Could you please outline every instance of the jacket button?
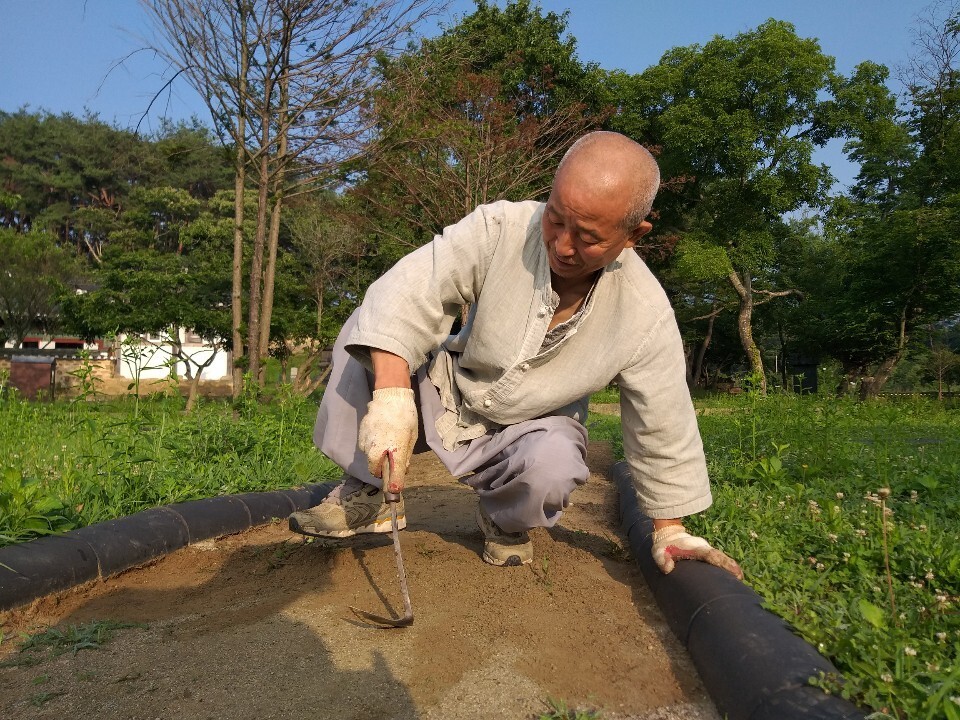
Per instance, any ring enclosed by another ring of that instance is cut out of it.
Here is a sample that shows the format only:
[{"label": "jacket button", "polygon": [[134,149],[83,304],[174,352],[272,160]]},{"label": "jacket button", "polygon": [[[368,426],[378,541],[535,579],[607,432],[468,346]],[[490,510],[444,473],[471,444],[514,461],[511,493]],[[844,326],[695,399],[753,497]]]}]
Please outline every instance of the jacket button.
[{"label": "jacket button", "polygon": [[492,401],[489,399],[485,399],[483,404],[485,405],[483,406],[488,408],[492,405]]}]

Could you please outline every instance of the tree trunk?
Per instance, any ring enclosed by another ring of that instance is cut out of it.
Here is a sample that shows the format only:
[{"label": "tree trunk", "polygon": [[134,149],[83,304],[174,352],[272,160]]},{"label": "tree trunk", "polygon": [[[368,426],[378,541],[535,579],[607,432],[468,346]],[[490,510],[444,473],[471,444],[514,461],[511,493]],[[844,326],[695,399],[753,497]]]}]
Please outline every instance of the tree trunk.
[{"label": "tree trunk", "polygon": [[242,269],[243,253],[244,193],[246,172],[246,166],[244,138],[246,130],[248,51],[246,43],[246,17],[243,3],[238,3],[239,24],[242,31],[240,67],[238,77],[238,106],[237,131],[235,139],[236,148],[234,227],[234,238],[232,268],[232,291],[231,295],[232,313],[232,395],[234,400],[238,399],[242,386],[243,369],[236,364],[244,355],[242,331],[243,313],[242,305],[243,277]]},{"label": "tree trunk", "polygon": [[184,412],[188,415],[195,408],[199,385],[203,368],[199,368],[190,383],[187,401]]},{"label": "tree trunk", "polygon": [[691,390],[696,387],[703,371],[703,365],[706,353],[712,340],[712,335],[716,318],[716,314],[711,314],[708,320],[707,330],[704,338],[699,347],[688,384],[688,386]]},{"label": "tree trunk", "polygon": [[[282,198],[282,193],[275,196],[271,216],[268,245],[267,262],[264,270],[263,291],[260,317],[259,354],[262,359],[269,356],[269,344],[271,332],[272,311],[274,296],[274,287],[279,235]],[[265,367],[261,364],[257,380],[263,386]]]},{"label": "tree trunk", "polygon": [[766,380],[760,351],[754,340],[752,332],[752,317],[753,301],[752,282],[749,272],[744,272],[742,279],[736,271],[732,271],[728,277],[739,298],[738,325],[739,334],[743,348],[749,360],[752,372],[759,382],[759,390],[762,395],[766,394]]},{"label": "tree trunk", "polygon": [[898,343],[896,351],[882,361],[872,377],[863,378],[861,383],[859,396],[861,400],[875,398],[883,388],[898,364],[905,354],[907,341],[907,311],[905,307],[901,313]]},{"label": "tree trunk", "polygon": [[[289,72],[291,45],[290,33],[292,29],[289,24],[284,22],[282,49],[282,74],[279,82],[280,104],[278,111],[280,121],[273,193],[273,206],[271,216],[267,265],[264,274],[262,307],[260,315],[259,354],[263,359],[269,355],[275,277],[281,215],[285,185],[285,170],[287,161],[289,110]],[[264,381],[262,365],[256,379],[261,386]]]},{"label": "tree trunk", "polygon": [[260,338],[261,306],[263,275],[263,260],[267,231],[267,213],[269,198],[269,158],[266,150],[269,146],[270,118],[265,116],[261,120],[263,127],[261,145],[261,155],[259,160],[257,225],[253,249],[251,257],[247,338],[248,370],[251,378],[255,381],[259,378],[261,360],[260,349]]}]

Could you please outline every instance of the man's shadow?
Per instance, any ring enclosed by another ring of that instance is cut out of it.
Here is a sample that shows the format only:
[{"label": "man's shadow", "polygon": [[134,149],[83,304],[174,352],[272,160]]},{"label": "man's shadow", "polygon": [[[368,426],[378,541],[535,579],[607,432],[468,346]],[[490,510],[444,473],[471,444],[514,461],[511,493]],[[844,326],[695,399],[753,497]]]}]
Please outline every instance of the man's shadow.
[{"label": "man's shadow", "polygon": [[[210,551],[184,549],[146,569],[134,570],[111,579],[59,619],[58,626],[81,625],[96,620],[138,624],[118,632],[101,650],[64,655],[41,666],[52,688],[63,682],[71,716],[134,717],[381,719],[414,720],[420,716],[408,689],[392,670],[390,660],[403,657],[404,630],[377,630],[353,617],[331,581],[332,570],[345,560],[334,551],[296,538],[259,545],[232,544],[229,538],[216,542]],[[363,558],[365,550],[384,544],[384,536],[360,539],[351,549],[375,591],[387,606],[392,592],[380,586],[396,578],[374,579]],[[93,682],[67,682],[81,675],[89,675]]]}]

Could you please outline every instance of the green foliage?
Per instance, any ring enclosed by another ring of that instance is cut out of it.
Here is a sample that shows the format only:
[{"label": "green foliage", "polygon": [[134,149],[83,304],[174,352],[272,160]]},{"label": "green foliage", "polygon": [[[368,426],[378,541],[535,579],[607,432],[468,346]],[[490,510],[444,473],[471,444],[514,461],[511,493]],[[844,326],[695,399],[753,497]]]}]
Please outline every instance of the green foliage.
[{"label": "green foliage", "polygon": [[566,34],[566,16],[547,12],[526,0],[515,0],[501,8],[492,3],[478,2],[476,10],[436,38],[423,41],[416,49],[382,64],[383,84],[373,96],[372,108],[380,133],[374,152],[362,163],[363,181],[353,189],[372,231],[391,240],[394,247],[381,243],[381,260],[392,261],[472,211],[478,205],[501,199],[524,200],[545,197],[560,157],[578,136],[601,125],[607,111],[599,99],[599,73],[576,58],[576,42]]},{"label": "green foliage", "polygon": [[[749,390],[743,395],[697,400],[698,415],[713,484],[714,504],[710,510],[686,520],[691,531],[708,537],[741,562],[748,581],[772,611],[786,619],[809,642],[836,665],[844,678],[818,677],[811,682],[889,717],[947,718],[960,691],[960,614],[960,548],[956,542],[960,512],[960,415],[934,401],[875,402],[867,403],[778,393],[763,397]],[[619,426],[618,418],[590,416],[590,437],[613,437]],[[885,569],[889,560],[892,600]],[[881,497],[880,488],[890,488],[889,497]]]},{"label": "green foliage", "polygon": [[[869,404],[782,395],[761,398],[748,392],[745,396],[726,396],[697,401],[701,427],[714,484],[714,506],[707,512],[689,519],[689,525],[741,560],[749,581],[773,610],[793,624],[803,636],[839,667],[845,679],[815,678],[813,682],[891,717],[947,717],[960,688],[956,665],[960,652],[960,623],[955,612],[960,595],[960,556],[955,543],[960,494],[952,479],[958,477],[958,418],[935,403],[920,401]],[[887,587],[878,488],[889,487],[887,529],[896,611],[891,608]],[[590,418],[591,437],[612,437],[618,430],[618,419],[601,416]]]},{"label": "green foliage", "polygon": [[28,333],[53,331],[58,323],[56,312],[57,298],[80,276],[80,270],[70,253],[58,247],[53,236],[38,232],[22,234],[0,226],[0,252],[3,256],[4,270],[0,275],[0,323],[3,333],[17,348]]},{"label": "green foliage", "polygon": [[237,416],[227,404],[213,402],[201,403],[191,415],[182,414],[182,400],[158,398],[75,404],[34,404],[11,399],[0,401],[0,546],[129,514],[154,506],[217,495],[291,487],[336,476],[340,471],[311,445],[316,405],[286,392],[270,405],[250,401]]},{"label": "green foliage", "polygon": [[70,625],[63,629],[51,628],[41,633],[25,637],[20,646],[20,652],[37,652],[49,649],[54,657],[68,652],[75,655],[81,650],[92,650],[99,649],[113,637],[115,631],[119,629],[144,628],[144,624],[112,621],[93,621],[84,624]]},{"label": "green foliage", "polygon": [[67,531],[77,527],[77,515],[58,498],[49,494],[47,484],[40,478],[35,475],[26,475],[15,467],[7,465],[0,475],[0,545],[17,542],[27,538]]},{"label": "green foliage", "polygon": [[565,701],[553,698],[548,698],[544,703],[548,708],[547,712],[542,713],[538,716],[538,720],[602,720],[602,715],[596,710],[592,709],[570,708]]}]

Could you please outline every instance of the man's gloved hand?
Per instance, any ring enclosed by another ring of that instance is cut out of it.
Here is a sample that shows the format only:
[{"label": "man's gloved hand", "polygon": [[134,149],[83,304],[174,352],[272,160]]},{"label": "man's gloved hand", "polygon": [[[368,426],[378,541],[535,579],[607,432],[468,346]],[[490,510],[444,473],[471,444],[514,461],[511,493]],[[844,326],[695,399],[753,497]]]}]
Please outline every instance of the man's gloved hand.
[{"label": "man's gloved hand", "polygon": [[676,560],[692,559],[706,562],[726,570],[739,579],[743,580],[743,573],[737,562],[720,550],[713,548],[705,539],[688,534],[682,524],[667,526],[655,531],[652,536],[653,542],[652,554],[657,566],[666,575],[673,570]]},{"label": "man's gloved hand", "polygon": [[390,486],[383,489],[389,493],[398,493],[402,491],[410,458],[418,436],[418,416],[413,390],[409,388],[395,387],[375,390],[359,429],[358,448],[367,454],[369,471],[376,477],[383,477],[383,465],[387,452],[394,458],[390,476]]}]

